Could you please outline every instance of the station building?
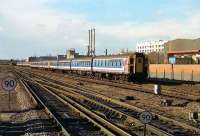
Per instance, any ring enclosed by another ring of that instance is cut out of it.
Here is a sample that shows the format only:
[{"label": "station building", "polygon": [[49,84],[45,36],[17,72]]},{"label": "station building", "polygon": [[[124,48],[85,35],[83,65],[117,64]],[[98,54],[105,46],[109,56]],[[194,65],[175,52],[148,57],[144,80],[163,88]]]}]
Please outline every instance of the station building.
[{"label": "station building", "polygon": [[165,42],[165,50],[164,48],[165,56],[165,63],[176,64],[200,64],[200,38],[192,40],[190,39],[178,39],[170,41],[169,40],[166,44]]}]

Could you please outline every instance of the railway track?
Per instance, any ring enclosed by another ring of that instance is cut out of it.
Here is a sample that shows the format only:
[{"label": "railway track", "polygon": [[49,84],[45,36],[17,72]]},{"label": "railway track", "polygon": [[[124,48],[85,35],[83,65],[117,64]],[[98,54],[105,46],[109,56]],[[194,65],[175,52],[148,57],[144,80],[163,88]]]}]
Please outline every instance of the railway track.
[{"label": "railway track", "polygon": [[33,119],[35,120],[30,120],[26,122],[22,123],[15,123],[1,122],[0,125],[0,135],[7,136],[18,136],[23,135],[29,133],[54,133],[60,131],[60,128],[56,125],[52,119]]},{"label": "railway track", "polygon": [[[118,81],[106,80],[90,79],[88,78],[68,75],[67,74],[66,78],[70,78],[74,80],[85,82],[88,82],[97,84],[106,85],[114,87],[122,88],[123,89],[127,89],[131,90],[138,91],[146,93],[154,93],[154,89],[153,86],[146,85],[140,84],[135,84],[126,82]],[[183,99],[191,101],[200,101],[200,92],[198,91],[192,92],[194,91],[188,91],[191,93],[189,93],[183,89],[180,89],[180,90],[176,88],[163,87],[160,94],[161,95],[173,98]]]},{"label": "railway track", "polygon": [[[55,134],[59,132],[60,131],[60,127],[56,124],[52,118],[45,117],[45,118],[37,116],[38,112],[43,112],[41,107],[39,106],[35,106],[37,107],[21,110],[18,111],[14,110],[5,111],[0,113],[1,114],[0,116],[4,118],[4,114],[5,115],[7,116],[8,115],[12,117],[16,118],[16,115],[20,117],[20,122],[17,118],[17,121],[0,121],[0,136],[19,136],[29,134],[33,134],[39,135],[37,134],[45,135],[50,133]],[[18,80],[18,83],[23,87],[24,87],[25,92],[29,90],[26,88],[24,83],[20,80]],[[39,105],[37,103],[37,101],[35,101],[30,93],[28,93],[30,97],[33,101],[32,101],[35,105]],[[11,72],[13,71],[8,69],[7,72]],[[31,118],[28,116],[32,115]],[[21,117],[23,117],[22,121],[21,118]],[[3,116],[1,116],[2,114]],[[13,115],[15,116],[12,116]]]},{"label": "railway track", "polygon": [[119,127],[104,119],[97,114],[94,113],[90,111],[75,101],[71,98],[63,98],[59,95],[57,94],[53,91],[44,87],[44,86],[33,81],[29,79],[25,76],[19,73],[17,73],[27,85],[30,89],[31,93],[37,98],[53,117],[61,127],[65,135],[76,136],[86,136],[101,135],[105,136],[106,135],[113,136],[120,135],[127,136],[136,135],[133,133],[130,134],[125,131]]},{"label": "railway track", "polygon": [[[37,76],[37,83],[42,84],[48,89],[55,92],[56,94],[60,94],[60,97],[64,97],[63,98],[67,97],[72,99],[80,104],[83,103],[85,107],[91,110],[93,110],[107,119],[113,120],[117,118],[117,120],[121,120],[121,125],[118,121],[118,126],[125,127],[122,125],[126,124],[126,127],[127,131],[136,131],[137,135],[138,134],[140,133],[137,131],[142,131],[142,124],[139,122],[138,117],[139,113],[144,110],[128,105],[124,104],[106,97],[99,94],[94,93],[94,91],[86,89],[82,87],[75,85],[71,84],[67,84],[61,81],[57,81],[43,77]],[[150,136],[151,135],[156,135],[160,136],[165,135],[171,135],[180,136],[184,135],[193,136],[200,134],[200,132],[199,128],[196,128],[176,121],[162,116],[160,115],[154,114],[154,120],[147,128]]]},{"label": "railway track", "polygon": [[[103,79],[105,80],[93,79],[82,76],[72,75],[66,75],[62,77],[64,77],[75,80],[79,82],[82,81],[80,82],[96,83],[94,84],[106,85],[119,88],[131,90],[138,91],[146,93],[149,93],[153,94],[154,93],[154,89],[152,85],[144,84],[135,84],[123,81],[118,81]],[[165,86],[162,86],[162,89],[160,95],[169,97],[178,99],[182,99],[190,101],[200,101],[200,94],[199,90],[195,89],[196,90],[191,90],[191,87],[185,87],[179,89]],[[62,75],[55,73],[54,73],[51,75],[60,76]],[[36,71],[42,75],[46,74],[45,73],[41,73],[41,71]],[[188,88],[189,88],[190,91],[188,91]],[[184,89],[187,88],[186,90]]]}]

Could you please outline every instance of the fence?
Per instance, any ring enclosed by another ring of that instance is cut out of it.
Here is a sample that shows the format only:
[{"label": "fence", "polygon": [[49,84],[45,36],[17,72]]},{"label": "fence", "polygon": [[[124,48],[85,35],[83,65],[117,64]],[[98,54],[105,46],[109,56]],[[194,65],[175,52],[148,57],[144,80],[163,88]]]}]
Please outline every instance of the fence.
[{"label": "fence", "polygon": [[192,81],[196,81],[200,82],[200,65],[194,65],[190,64],[188,65],[170,64],[150,64],[149,67],[149,78],[155,78],[166,79],[179,80]]}]

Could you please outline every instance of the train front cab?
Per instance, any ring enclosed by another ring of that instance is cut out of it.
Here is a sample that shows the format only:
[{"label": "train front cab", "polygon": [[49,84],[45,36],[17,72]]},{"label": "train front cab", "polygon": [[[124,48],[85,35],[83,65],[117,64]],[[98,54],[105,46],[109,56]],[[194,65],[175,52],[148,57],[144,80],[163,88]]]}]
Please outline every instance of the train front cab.
[{"label": "train front cab", "polygon": [[145,58],[144,54],[140,53],[136,53],[132,56],[130,56],[129,61],[129,69],[131,77],[131,80],[136,81],[142,81],[144,78],[145,80],[145,78],[147,74],[147,72],[144,67],[145,65]]}]

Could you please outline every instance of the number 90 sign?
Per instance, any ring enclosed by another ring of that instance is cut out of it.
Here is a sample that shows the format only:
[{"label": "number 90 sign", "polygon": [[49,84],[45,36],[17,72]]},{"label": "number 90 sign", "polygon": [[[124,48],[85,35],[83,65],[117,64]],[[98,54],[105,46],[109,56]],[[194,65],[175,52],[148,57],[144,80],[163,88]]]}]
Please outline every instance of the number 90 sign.
[{"label": "number 90 sign", "polygon": [[145,124],[147,124],[151,122],[153,117],[153,115],[149,112],[145,111],[141,113],[140,116],[140,121]]},{"label": "number 90 sign", "polygon": [[16,88],[17,84],[16,80],[12,77],[7,77],[3,79],[1,83],[2,88],[6,91],[12,91]]}]

